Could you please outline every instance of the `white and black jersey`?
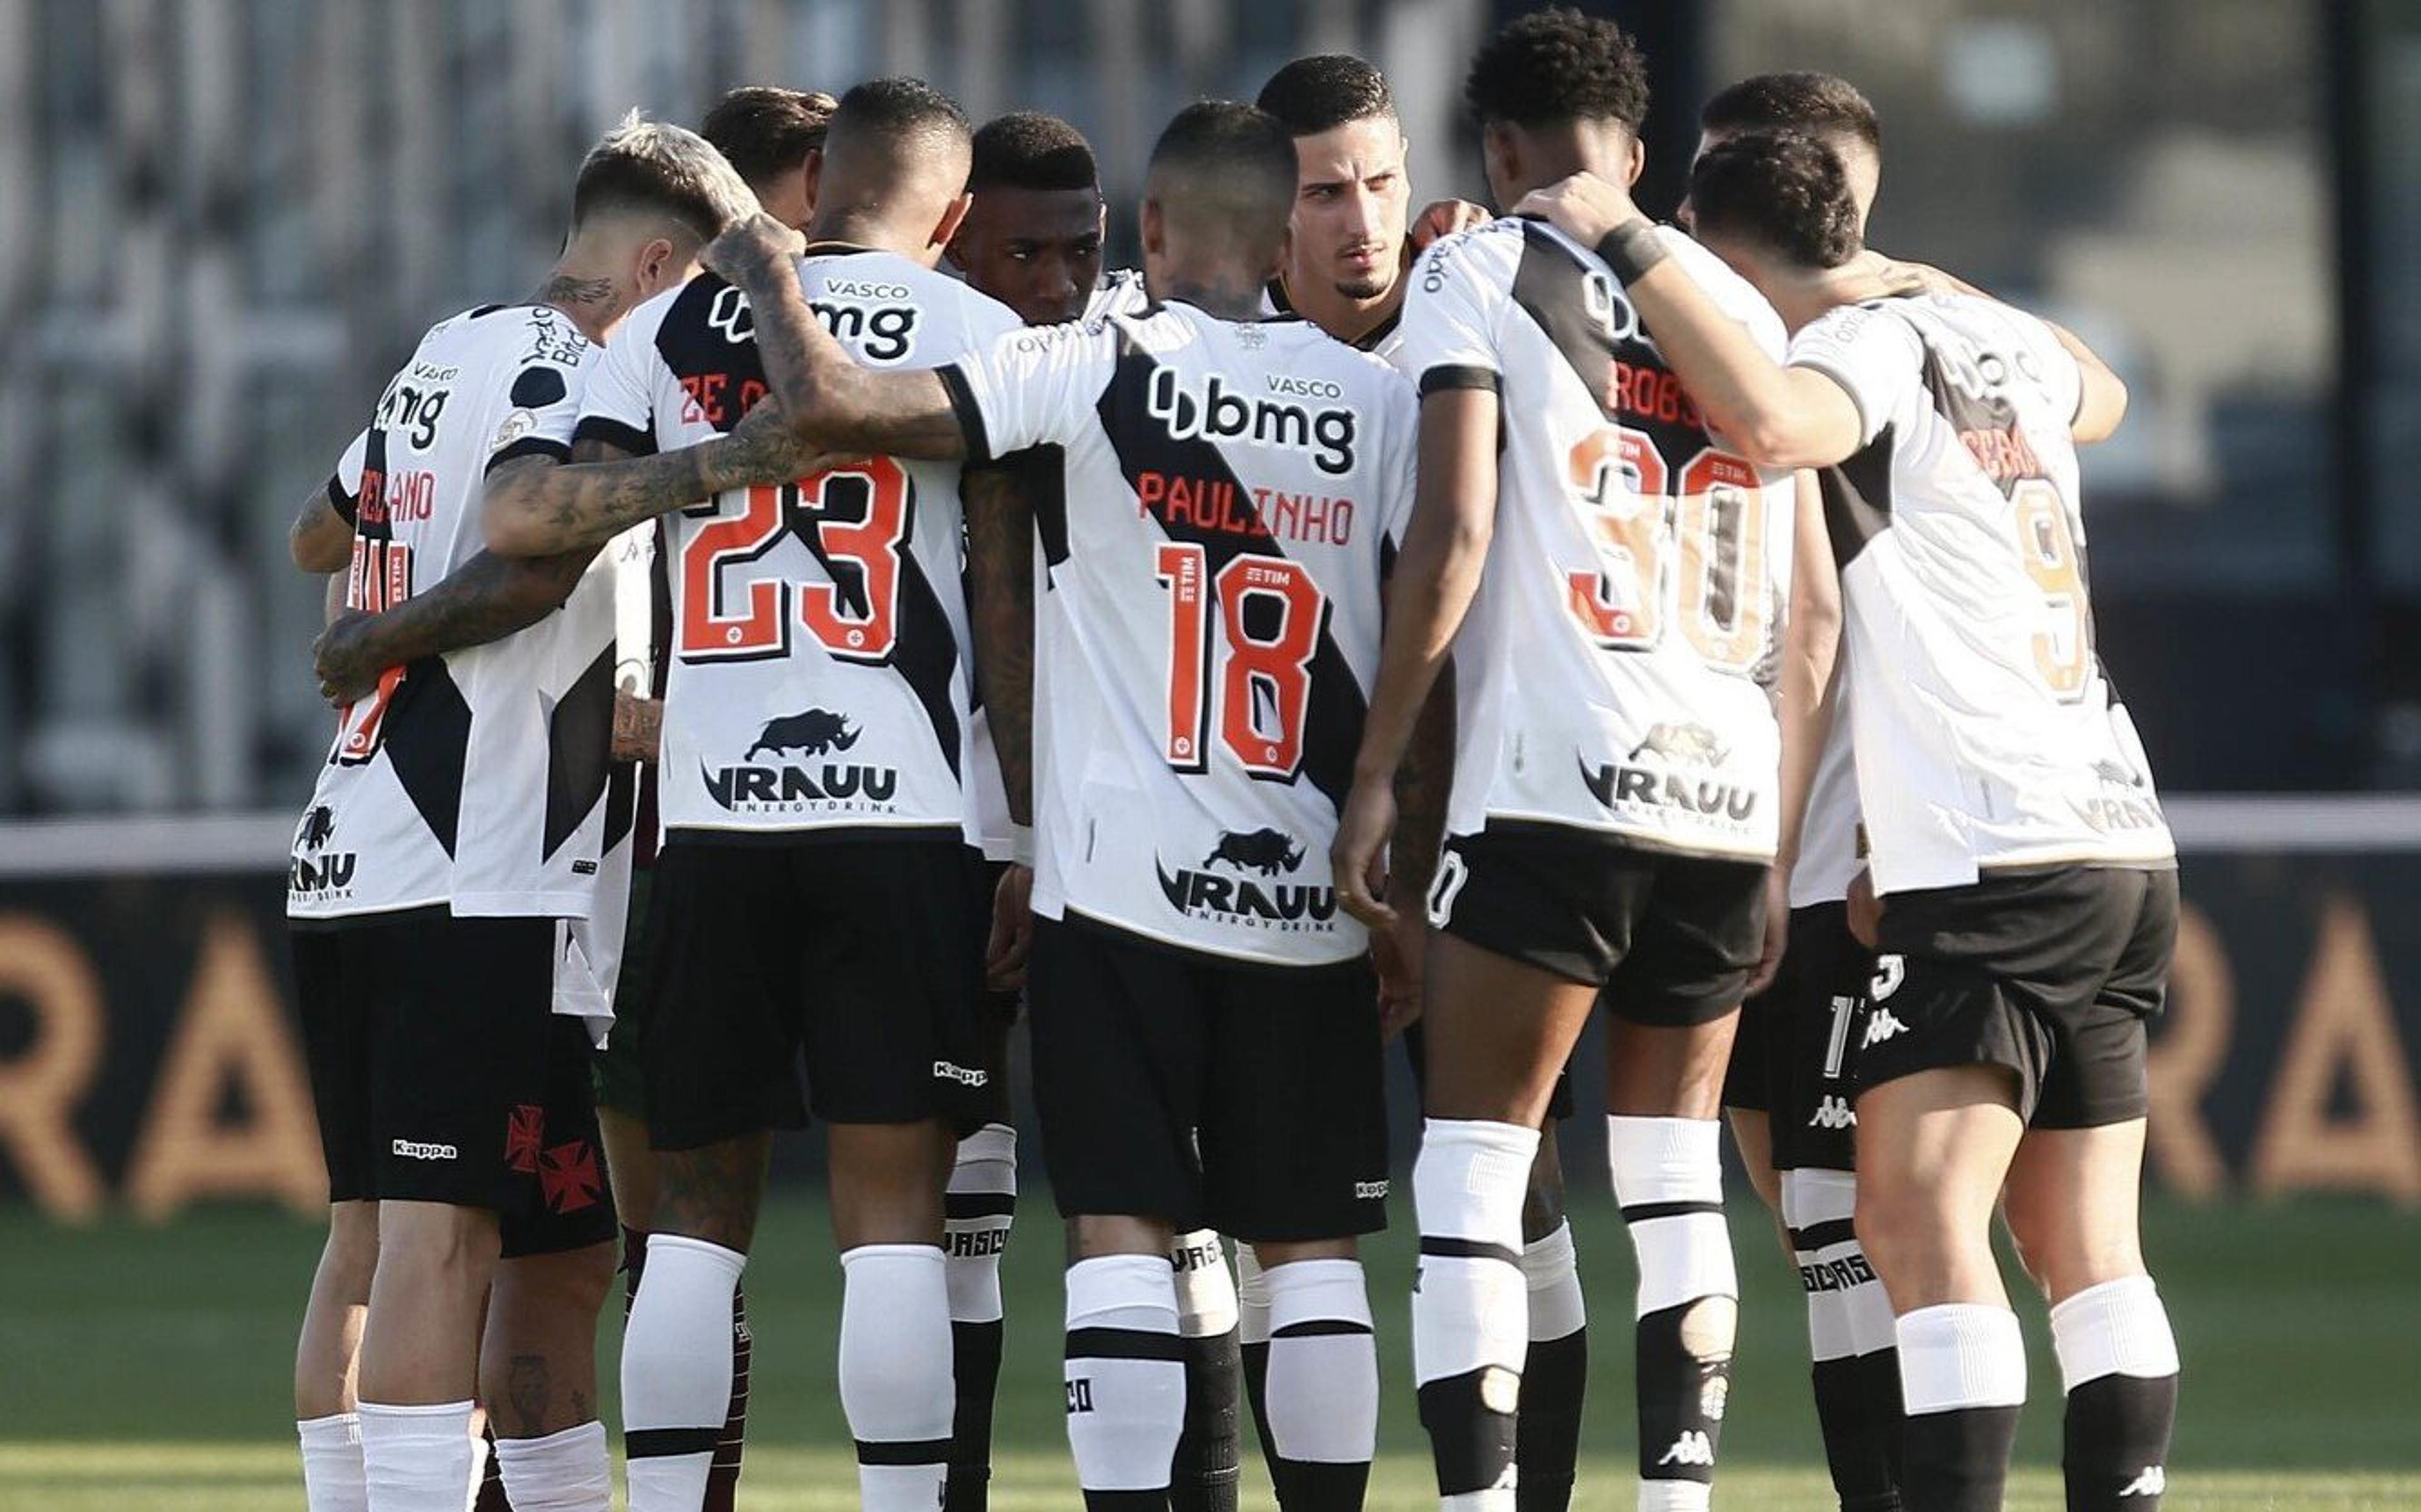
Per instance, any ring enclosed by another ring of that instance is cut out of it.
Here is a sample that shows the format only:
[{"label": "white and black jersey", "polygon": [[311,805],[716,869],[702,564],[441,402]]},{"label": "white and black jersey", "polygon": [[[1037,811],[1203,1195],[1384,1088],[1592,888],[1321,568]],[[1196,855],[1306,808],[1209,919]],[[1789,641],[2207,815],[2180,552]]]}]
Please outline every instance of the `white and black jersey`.
[{"label": "white and black jersey", "polygon": [[1089,322],[1116,315],[1133,315],[1142,313],[1151,303],[1142,273],[1138,270],[1112,270],[1104,273],[1088,298],[1081,320]]},{"label": "white and black jersey", "polygon": [[[1631,843],[1697,857],[1770,860],[1778,841],[1778,728],[1763,678],[1788,600],[1795,496],[1788,473],[1761,472],[1723,447],[1603,263],[1544,222],[1509,218],[1437,242],[1415,265],[1391,360],[1427,394],[1447,387],[1483,387],[1498,395],[1502,445],[1494,534],[1481,584],[1455,646],[1460,732],[1449,833],[1534,823],[1610,833]],[[1784,329],[1764,300],[1703,248],[1667,227],[1673,259],[1777,359]]]},{"label": "white and black jersey", "polygon": [[1837,308],[1801,331],[1788,360],[1832,377],[1860,409],[1863,449],[1820,476],[1847,611],[1855,763],[1876,886],[1882,893],[1971,884],[1984,869],[2064,864],[2168,865],[2175,852],[2143,751],[2095,652],[2072,421],[2083,394],[2078,366],[2038,320],[1978,296],[1921,296]]},{"label": "white and black jersey", "polygon": [[[979,839],[964,780],[975,758],[958,466],[876,457],[787,485],[740,489],[667,517],[663,541],[672,607],[659,796],[666,833],[726,834],[954,831]],[[640,454],[727,432],[766,391],[751,313],[742,290],[709,273],[634,310],[592,384],[577,434]],[[955,359],[1018,323],[1007,308],[914,261],[886,251],[817,251],[800,262],[800,278],[818,319],[861,364],[881,368],[923,369]]]},{"label": "white and black jersey", "polygon": [[1853,877],[1865,863],[1865,845],[1857,788],[1845,644],[1841,650],[1834,689],[1834,717],[1813,777],[1803,819],[1798,861],[1789,881],[1789,906],[1794,910],[1844,900]]},{"label": "white and black jersey", "polygon": [[1417,413],[1410,386],[1384,366],[1298,320],[1227,322],[1178,301],[1134,315],[1021,332],[943,371],[976,459],[1053,443],[1064,449],[1065,494],[1037,507],[1047,584],[1039,600],[1036,705],[1037,912],[1054,920],[1073,914],[1195,952],[1274,964],[1320,965],[1361,956],[1365,932],[1337,908],[1327,854],[1351,772],[1381,646],[1381,585],[1411,502]]},{"label": "white and black jersey", "polygon": [[[310,804],[297,829],[289,872],[289,914],[297,919],[327,919],[445,904],[458,915],[586,915],[603,848],[614,659],[610,566],[600,560],[557,612],[511,636],[386,671],[374,693],[347,708]],[[329,499],[355,526],[346,603],[375,613],[433,587],[480,552],[483,481],[493,466],[527,455],[565,458],[596,349],[558,309],[491,304],[434,325],[384,391],[372,422],[347,452],[329,486]]]}]

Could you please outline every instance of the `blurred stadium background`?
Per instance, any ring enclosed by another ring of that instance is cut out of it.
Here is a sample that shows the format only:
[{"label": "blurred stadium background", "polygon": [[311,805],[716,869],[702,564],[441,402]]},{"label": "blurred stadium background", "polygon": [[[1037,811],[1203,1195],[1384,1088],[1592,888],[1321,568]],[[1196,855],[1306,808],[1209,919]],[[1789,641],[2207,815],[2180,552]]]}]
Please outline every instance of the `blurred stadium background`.
[{"label": "blurred stadium background", "polygon": [[[280,868],[328,726],[306,673],[320,589],[287,566],[285,527],[423,327],[442,313],[525,291],[555,246],[579,151],[628,107],[685,123],[739,83],[832,87],[883,71],[925,74],[981,117],[1024,104],[1068,115],[1100,148],[1119,235],[1148,141],[1174,105],[1202,93],[1244,95],[1299,53],[1357,50],[1394,78],[1420,198],[1482,194],[1457,93],[1471,44],[1518,0],[0,0],[0,1508],[299,1507],[286,1382],[322,1181],[288,998]],[[1614,5],[1655,65],[1648,206],[1670,207],[1710,88],[1772,68],[1843,72],[1881,107],[1888,167],[1874,238],[2069,322],[2116,361],[2135,397],[2126,431],[2088,462],[2100,645],[2138,716],[2181,835],[2190,918],[2154,1071],[2152,1253],[2184,1335],[2188,1375],[2173,1505],[2421,1506],[2421,0],[1636,0]],[[749,1505],[853,1505],[830,1374],[832,1267],[804,1147],[752,1283],[761,1335]],[[1744,1190],[1734,1189],[1750,1322],[1726,1456],[1729,1505],[1821,1504],[1796,1302]],[[1004,1505],[1068,1505],[1052,1355],[1057,1235],[1036,1200],[1014,1245]],[[1601,1317],[1622,1313],[1630,1266],[1585,1115],[1568,1131],[1590,1292]],[[1593,1506],[1628,1505],[1627,1363],[1609,1330],[1597,1381]],[[1391,1369],[1384,1505],[1419,1504],[1422,1470],[1402,1367]],[[2037,1392],[2024,1505],[2054,1505],[2055,1410]],[[1382,1299],[1410,1270],[1400,1231],[1377,1270]]]}]

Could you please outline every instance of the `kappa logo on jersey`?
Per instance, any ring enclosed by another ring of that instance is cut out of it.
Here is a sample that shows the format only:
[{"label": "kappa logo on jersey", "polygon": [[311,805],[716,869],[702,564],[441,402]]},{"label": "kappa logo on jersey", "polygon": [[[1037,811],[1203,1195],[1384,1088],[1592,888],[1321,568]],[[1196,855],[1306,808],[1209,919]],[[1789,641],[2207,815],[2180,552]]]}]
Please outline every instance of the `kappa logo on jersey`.
[{"label": "kappa logo on jersey", "polygon": [[[786,759],[795,753],[805,762],[852,749],[863,733],[863,726],[852,726],[845,715],[818,707],[768,721],[738,764],[716,770],[700,768],[709,797],[727,811],[742,814],[887,812],[893,807],[899,780],[896,768],[826,760],[811,766]],[[779,765],[757,764],[759,755],[772,755]]]},{"label": "kappa logo on jersey", "polygon": [[299,894],[341,895],[351,888],[359,860],[353,851],[329,852],[325,850],[335,835],[336,822],[333,809],[323,803],[309,809],[298,824],[289,868],[289,891]]},{"label": "kappa logo on jersey", "polygon": [[1710,777],[1690,778],[1673,768],[1720,769],[1730,753],[1714,731],[1699,724],[1658,722],[1621,762],[1590,765],[1584,755],[1580,759],[1581,778],[1601,805],[1611,809],[1626,805],[1671,809],[1745,825],[1757,813],[1757,794],[1752,787]]},{"label": "kappa logo on jersey", "polygon": [[1205,870],[1223,864],[1241,871],[1249,869],[1266,877],[1274,877],[1282,871],[1290,872],[1301,866],[1305,855],[1304,848],[1289,834],[1271,827],[1244,834],[1223,833],[1215,850],[1200,865]]},{"label": "kappa logo on jersey", "polygon": [[[1172,871],[1156,865],[1162,890],[1172,907],[1190,917],[1289,932],[1304,930],[1334,931],[1337,908],[1334,887],[1275,882],[1274,879],[1302,867],[1308,854],[1305,846],[1282,830],[1266,828],[1245,833],[1223,832],[1215,847],[1198,866]],[[1229,878],[1211,870],[1223,865],[1243,875]]]},{"label": "kappa logo on jersey", "polygon": [[1871,1048],[1908,1031],[1908,1025],[1886,1009],[1877,1008],[1868,1021],[1862,1042],[1862,1048]]},{"label": "kappa logo on jersey", "polygon": [[1659,1466],[1675,1465],[1712,1466],[1715,1458],[1710,1435],[1700,1430],[1683,1430],[1658,1462]]},{"label": "kappa logo on jersey", "polygon": [[1226,441],[1307,453],[1318,470],[1334,477],[1353,470],[1358,414],[1351,407],[1338,404],[1316,409],[1293,397],[1342,398],[1343,388],[1331,382],[1269,375],[1265,381],[1274,397],[1250,397],[1231,392],[1222,375],[1214,372],[1204,377],[1199,394],[1188,390],[1184,375],[1172,367],[1154,366],[1147,389],[1147,413],[1164,425],[1171,439]]},{"label": "kappa logo on jersey", "polygon": [[1857,1122],[1855,1113],[1841,1097],[1828,1095],[1821,1098],[1818,1106],[1809,1119],[1807,1127],[1835,1130],[1855,1127]]}]

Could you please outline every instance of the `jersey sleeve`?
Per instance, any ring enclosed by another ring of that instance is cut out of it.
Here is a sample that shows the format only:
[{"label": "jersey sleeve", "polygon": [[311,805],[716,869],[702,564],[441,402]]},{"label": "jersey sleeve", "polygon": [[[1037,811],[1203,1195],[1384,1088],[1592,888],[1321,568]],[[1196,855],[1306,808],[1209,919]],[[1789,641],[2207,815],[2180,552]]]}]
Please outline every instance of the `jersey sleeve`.
[{"label": "jersey sleeve", "polygon": [[981,462],[1039,444],[1070,442],[1094,414],[1095,403],[1116,371],[1118,335],[1115,326],[1106,321],[1015,330],[938,371],[964,435],[968,460]]},{"label": "jersey sleeve", "polygon": [[1409,382],[1392,382],[1386,387],[1388,397],[1387,429],[1393,449],[1384,465],[1382,485],[1388,491],[1382,503],[1382,531],[1389,556],[1401,545],[1413,513],[1416,491],[1418,444],[1418,400]]},{"label": "jersey sleeve", "polygon": [[568,462],[588,377],[602,357],[602,350],[574,335],[569,342],[538,335],[513,375],[507,396],[508,412],[491,444],[485,466],[488,471],[521,457],[539,456]]},{"label": "jersey sleeve", "polygon": [[646,333],[633,329],[643,324],[635,315],[606,349],[590,372],[572,438],[573,442],[598,441],[630,456],[647,456],[656,452],[654,404],[655,381],[664,365],[651,335],[657,322],[648,320]]},{"label": "jersey sleeve", "polygon": [[1911,390],[1922,381],[1923,347],[1910,323],[1885,311],[1858,306],[1835,310],[1803,329],[1788,348],[1788,364],[1820,372],[1842,388],[1860,411],[1860,445],[1870,444],[1889,423]]},{"label": "jersey sleeve", "polygon": [[2073,424],[2082,407],[2084,397],[2083,374],[2080,363],[2053,332],[2049,325],[2038,318],[2028,317],[2022,320],[2023,336],[2036,364],[2045,390],[2055,413]]},{"label": "jersey sleeve", "polygon": [[330,507],[349,524],[355,523],[363,474],[365,469],[369,431],[367,428],[354,437],[341,457],[327,483],[326,495]]},{"label": "jersey sleeve", "polygon": [[1501,387],[1502,366],[1496,340],[1496,307],[1501,302],[1489,286],[1477,253],[1488,227],[1434,242],[1414,265],[1392,360],[1423,397],[1441,389],[1474,388],[1495,392]]}]

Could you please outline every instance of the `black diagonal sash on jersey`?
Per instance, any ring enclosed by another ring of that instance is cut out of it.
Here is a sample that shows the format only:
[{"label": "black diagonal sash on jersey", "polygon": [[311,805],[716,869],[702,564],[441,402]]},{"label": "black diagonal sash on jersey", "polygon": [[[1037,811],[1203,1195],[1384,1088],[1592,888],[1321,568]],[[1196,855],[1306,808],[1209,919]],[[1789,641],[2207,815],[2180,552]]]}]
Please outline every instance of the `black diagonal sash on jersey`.
[{"label": "black diagonal sash on jersey", "polygon": [[408,665],[383,721],[382,748],[398,783],[449,859],[455,855],[472,713],[443,656],[432,656]]},{"label": "black diagonal sash on jersey", "polygon": [[[542,854],[551,860],[564,841],[573,834],[608,789],[615,700],[614,670],[617,649],[609,640],[593,662],[557,701],[548,722],[548,765]],[[608,827],[616,830],[600,849],[608,849],[627,824],[617,829],[609,812]]]},{"label": "black diagonal sash on jersey", "polygon": [[1618,412],[1613,402],[1617,361],[1669,373],[1669,366],[1644,335],[1617,336],[1608,323],[1590,317],[1586,293],[1589,270],[1580,257],[1537,222],[1523,225],[1524,242],[1509,294],[1548,338],[1603,414],[1648,435],[1669,468],[1679,469],[1710,442],[1706,430],[1680,421]]},{"label": "black diagonal sash on jersey", "polygon": [[1871,443],[1839,464],[1818,470],[1817,477],[1823,507],[1829,542],[1837,569],[1846,569],[1874,538],[1890,525],[1892,513],[1891,480],[1897,439],[1894,428],[1887,425]]},{"label": "black diagonal sash on jersey", "polygon": [[[1117,372],[1096,405],[1101,421],[1130,487],[1138,487],[1143,473],[1155,472],[1228,485],[1239,516],[1258,520],[1249,490],[1235,475],[1216,444],[1198,437],[1180,440],[1170,435],[1165,423],[1150,415],[1148,397],[1151,376],[1159,365],[1122,330]],[[1303,753],[1298,771],[1340,809],[1351,787],[1353,764],[1367,713],[1366,700],[1350,664],[1332,635],[1334,616],[1325,609],[1312,659]],[[1241,536],[1156,517],[1173,540],[1203,547],[1207,577],[1213,582],[1230,560],[1244,554],[1286,556],[1273,536]]]},{"label": "black diagonal sash on jersey", "polygon": [[[883,663],[898,671],[919,700],[954,778],[961,778],[960,714],[951,694],[951,677],[958,664],[956,639],[937,592],[908,548],[913,543],[917,502],[912,474],[899,547],[898,621],[894,651]],[[748,385],[765,386],[761,356],[752,335],[734,341],[709,321],[717,294],[730,285],[710,272],[692,279],[666,313],[654,340],[660,355],[678,380],[720,376],[730,401],[708,417],[718,430],[728,432],[742,416],[737,397]],[[856,572],[840,572],[821,544],[819,529],[798,510],[786,507],[786,524],[820,566],[841,598],[865,613],[865,584]]]}]

